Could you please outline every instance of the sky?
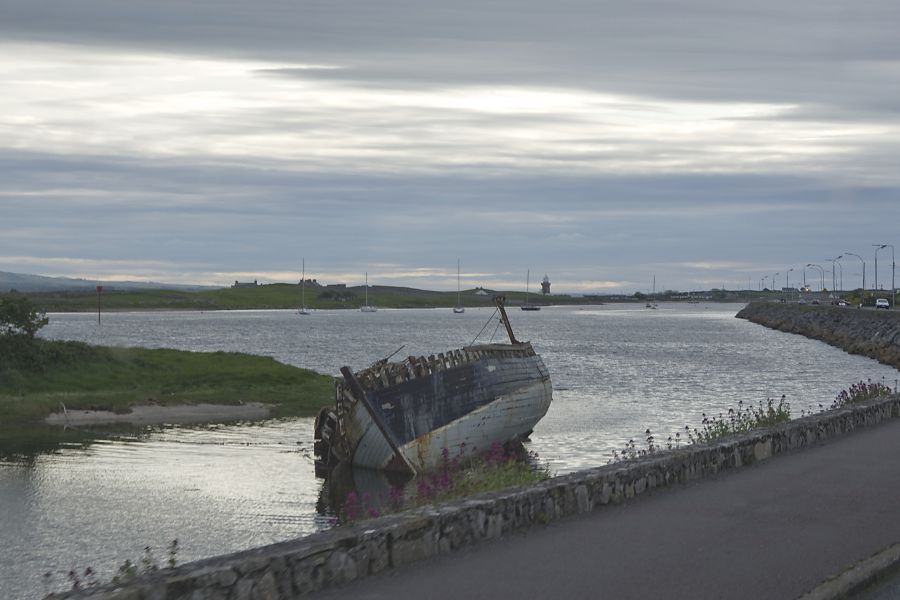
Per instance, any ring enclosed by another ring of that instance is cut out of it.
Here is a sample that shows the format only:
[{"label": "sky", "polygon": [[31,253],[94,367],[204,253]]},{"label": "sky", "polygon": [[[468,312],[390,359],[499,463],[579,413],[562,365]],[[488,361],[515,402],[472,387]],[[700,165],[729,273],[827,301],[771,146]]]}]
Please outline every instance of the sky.
[{"label": "sky", "polygon": [[[876,244],[900,244],[900,4],[893,0],[700,1],[508,0],[154,0],[0,0],[0,271],[95,279],[226,285],[238,280],[297,282],[305,259],[307,276],[329,283],[393,285],[455,290],[458,259],[462,288],[523,289],[548,274],[554,293],[621,293],[656,290],[753,289],[827,279],[836,263],[848,288],[874,284]],[[877,250],[879,287],[890,287],[892,247]]]}]

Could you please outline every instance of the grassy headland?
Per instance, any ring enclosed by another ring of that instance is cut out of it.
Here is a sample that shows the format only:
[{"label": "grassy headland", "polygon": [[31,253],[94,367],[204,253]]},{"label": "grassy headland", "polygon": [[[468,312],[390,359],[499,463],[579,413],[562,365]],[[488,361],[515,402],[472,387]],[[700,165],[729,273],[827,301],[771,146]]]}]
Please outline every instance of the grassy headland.
[{"label": "grassy headland", "polygon": [[[297,309],[300,303],[300,290],[297,284],[277,283],[257,286],[197,291],[157,290],[104,290],[101,300],[103,310],[224,310],[247,309]],[[388,286],[371,286],[368,293],[369,304],[384,308],[431,308],[456,306],[456,292],[440,292]],[[305,306],[314,309],[356,309],[365,304],[365,287],[336,287],[307,286],[305,293]],[[77,292],[51,292],[26,294],[44,312],[66,312],[95,311],[97,307],[96,294],[90,291]],[[492,296],[476,296],[470,291],[461,295],[463,307],[493,306]],[[508,296],[512,303],[521,303],[524,299],[524,293],[511,292]],[[545,300],[540,303],[565,303],[566,296],[554,296],[552,300]],[[534,302],[541,301],[532,294],[530,300]]]},{"label": "grassy headland", "polygon": [[[300,285],[277,283],[256,286],[197,291],[163,290],[125,290],[105,289],[101,299],[102,311],[179,310],[293,309],[300,306]],[[381,308],[448,308],[457,304],[457,292],[442,292],[390,286],[370,286],[368,293],[369,304]],[[305,305],[312,309],[357,309],[365,303],[366,292],[364,286],[349,287],[331,286],[307,286],[305,292]],[[97,310],[97,296],[92,290],[78,291],[30,293],[25,294],[37,307],[46,312],[88,312]],[[543,295],[530,293],[529,302],[542,305],[595,304],[602,302],[598,297],[576,297],[565,295]],[[461,304],[466,307],[493,307],[493,291],[483,295],[475,295],[475,290],[464,290],[460,296]],[[526,293],[517,291],[501,292],[512,306],[524,303]],[[636,301],[623,295],[618,301]],[[612,297],[603,301],[616,299]]]},{"label": "grassy headland", "polygon": [[205,353],[158,349],[99,347],[76,342],[63,342],[38,339],[26,340],[0,336],[0,419],[3,423],[37,421],[60,409],[61,402],[69,409],[128,412],[130,406],[144,404],[172,405],[205,403],[218,404],[238,404],[246,402],[260,402],[274,405],[273,415],[312,416],[322,407],[331,403],[334,382],[331,377],[280,363],[271,358],[224,352]]}]

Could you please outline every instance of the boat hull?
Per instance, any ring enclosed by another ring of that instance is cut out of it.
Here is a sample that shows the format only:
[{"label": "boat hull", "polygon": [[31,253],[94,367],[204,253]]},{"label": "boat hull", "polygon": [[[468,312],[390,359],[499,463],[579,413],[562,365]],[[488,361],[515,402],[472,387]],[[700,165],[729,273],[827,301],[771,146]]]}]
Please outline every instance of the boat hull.
[{"label": "boat hull", "polygon": [[544,363],[527,343],[520,348],[500,345],[468,348],[446,356],[442,355],[425,365],[412,359],[406,368],[395,368],[390,376],[370,377],[374,384],[364,385],[354,380],[355,391],[339,382],[338,403],[344,407],[339,427],[342,444],[336,454],[340,461],[369,468],[404,471],[413,473],[430,470],[441,464],[445,457],[464,457],[487,451],[494,444],[525,438],[547,411],[552,400],[552,383]]}]

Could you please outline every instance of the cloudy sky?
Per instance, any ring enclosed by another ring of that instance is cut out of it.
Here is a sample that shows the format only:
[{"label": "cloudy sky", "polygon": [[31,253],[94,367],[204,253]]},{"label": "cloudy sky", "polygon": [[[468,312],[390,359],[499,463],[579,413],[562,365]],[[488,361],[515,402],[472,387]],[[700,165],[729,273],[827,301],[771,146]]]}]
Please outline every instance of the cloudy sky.
[{"label": "cloudy sky", "polygon": [[[559,292],[628,292],[661,289],[755,288],[787,273],[796,284],[809,262],[825,267],[830,288],[831,259],[847,252],[862,255],[871,285],[876,244],[900,244],[900,4],[894,0],[621,1],[583,0],[254,0],[0,0],[0,270],[51,275],[225,285],[235,280],[297,281],[303,256],[310,276],[325,282],[369,283],[455,290],[457,257],[461,260],[463,287],[523,288],[528,268],[534,281],[547,273]],[[863,262],[852,255],[841,260],[845,287],[859,286]],[[891,282],[889,247],[878,252],[880,285]],[[819,269],[809,268],[805,276],[819,281]]]}]

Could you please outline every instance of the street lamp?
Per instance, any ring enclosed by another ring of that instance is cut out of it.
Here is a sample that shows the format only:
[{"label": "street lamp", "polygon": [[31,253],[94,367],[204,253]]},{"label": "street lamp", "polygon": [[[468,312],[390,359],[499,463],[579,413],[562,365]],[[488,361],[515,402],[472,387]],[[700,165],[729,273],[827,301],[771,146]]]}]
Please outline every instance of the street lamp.
[{"label": "street lamp", "polygon": [[891,244],[882,244],[878,246],[875,251],[876,267],[876,290],[877,288],[877,254],[878,250],[890,247],[892,252],[892,307],[895,306],[895,297],[896,293],[895,280],[895,273],[894,250],[894,246]]},{"label": "street lamp", "polygon": [[849,252],[845,252],[844,255],[854,256],[858,258],[862,263],[863,268],[862,275],[862,293],[863,299],[865,294],[865,262],[863,258],[857,254]]},{"label": "street lamp", "polygon": [[820,269],[821,275],[821,290],[824,291],[824,268],[819,265],[810,263],[805,266],[807,267],[811,267]]},{"label": "street lamp", "polygon": [[777,281],[776,279],[780,272],[777,272],[773,275],[772,280],[772,289],[777,292]]},{"label": "street lamp", "polygon": [[[833,290],[843,290],[842,277],[842,267],[839,262],[840,256],[833,259],[825,259],[832,262],[832,284]],[[840,273],[840,288],[838,288],[836,279],[835,278],[835,264],[838,268]]]},{"label": "street lamp", "polygon": [[768,276],[764,276],[761,281],[762,281],[762,289],[765,290],[765,282],[768,278]]}]

